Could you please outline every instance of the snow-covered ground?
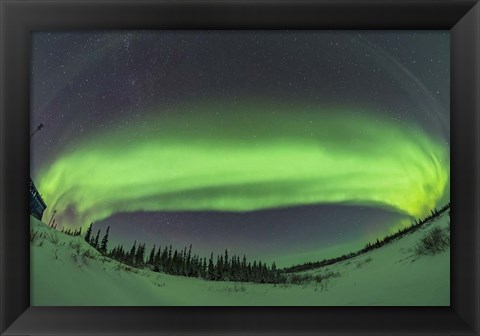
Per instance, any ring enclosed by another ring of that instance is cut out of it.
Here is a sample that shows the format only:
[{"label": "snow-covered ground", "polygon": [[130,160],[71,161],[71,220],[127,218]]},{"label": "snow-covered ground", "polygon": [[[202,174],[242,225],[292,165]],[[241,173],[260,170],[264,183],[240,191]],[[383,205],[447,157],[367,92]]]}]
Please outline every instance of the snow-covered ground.
[{"label": "snow-covered ground", "polygon": [[313,281],[302,285],[285,284],[281,285],[206,281],[200,279],[169,275],[131,268],[101,255],[84,241],[82,237],[72,237],[57,231],[31,217],[31,304],[35,306],[92,305],[110,306],[115,305],[136,306],[179,305],[282,306],[294,305],[301,306],[448,306],[450,302],[450,249],[432,256],[417,256],[414,247],[424,235],[435,226],[448,230],[449,216],[446,212],[434,222],[428,223],[420,229],[387,245],[354,258],[327,267],[298,273],[316,275],[334,274],[334,276],[320,282]]}]

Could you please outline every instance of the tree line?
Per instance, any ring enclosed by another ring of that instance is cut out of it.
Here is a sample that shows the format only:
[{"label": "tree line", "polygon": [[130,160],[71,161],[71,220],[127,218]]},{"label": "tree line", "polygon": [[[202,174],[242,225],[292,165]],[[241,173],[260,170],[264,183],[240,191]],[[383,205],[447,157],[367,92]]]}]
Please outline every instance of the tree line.
[{"label": "tree line", "polygon": [[[62,228],[61,232],[71,236],[80,236],[82,231],[82,229],[80,228],[76,230],[66,228]],[[54,228],[56,228],[55,226]]]},{"label": "tree line", "polygon": [[92,234],[92,228],[93,224],[92,222],[87,230],[84,238],[86,242],[90,244],[90,245],[101,253],[105,255],[107,254],[107,250],[109,237],[109,233],[110,227],[108,227],[105,234],[102,239],[103,240],[99,240],[100,238],[101,231],[100,229],[98,230],[96,235],[94,237]]},{"label": "tree line", "polygon": [[342,255],[336,258],[324,259],[320,261],[310,262],[285,268],[282,270],[286,273],[294,273],[308,270],[331,265],[357,256],[370,251],[381,247],[400,237],[413,232],[420,228],[424,224],[434,219],[443,213],[450,209],[450,202],[439,209],[435,209],[431,210],[431,213],[422,219],[418,220],[416,219],[410,226],[400,229],[396,232],[386,236],[381,239],[376,239],[374,243],[369,242],[360,250]]},{"label": "tree line", "polygon": [[135,241],[130,248],[126,248],[122,245],[118,245],[109,250],[108,245],[110,227],[108,227],[105,234],[100,241],[101,230],[97,231],[96,235],[92,235],[93,222],[87,230],[85,236],[85,241],[104,255],[109,257],[122,263],[133,267],[147,269],[168,274],[200,278],[212,281],[235,281],[265,283],[280,283],[286,281],[285,277],[275,264],[267,265],[267,263],[260,261],[247,261],[245,254],[242,258],[237,255],[229,256],[228,250],[225,250],[224,254],[214,256],[213,251],[208,259],[192,253],[192,245],[179,250],[173,249],[172,245],[163,247],[154,245],[147,253],[145,244]]},{"label": "tree line", "polygon": [[[414,221],[410,226],[403,228],[372,243],[368,242],[363,249],[333,258],[296,265],[279,270],[274,263],[268,265],[260,261],[247,261],[246,256],[241,257],[236,255],[229,256],[227,249],[223,255],[214,256],[213,251],[208,259],[192,253],[192,246],[174,250],[171,245],[163,248],[154,246],[147,254],[145,244],[134,242],[130,248],[126,248],[122,245],[118,245],[109,250],[108,245],[110,227],[107,228],[106,232],[100,240],[101,230],[97,231],[96,235],[92,234],[92,222],[85,234],[85,241],[102,254],[132,267],[147,269],[168,274],[200,278],[213,281],[237,281],[263,283],[284,283],[288,281],[287,274],[305,271],[334,264],[338,262],[352,258],[383,246],[400,237],[413,232],[428,222],[450,209],[450,202],[441,208],[432,210],[430,214],[422,219]],[[72,231],[73,235],[80,235],[81,231]]]}]

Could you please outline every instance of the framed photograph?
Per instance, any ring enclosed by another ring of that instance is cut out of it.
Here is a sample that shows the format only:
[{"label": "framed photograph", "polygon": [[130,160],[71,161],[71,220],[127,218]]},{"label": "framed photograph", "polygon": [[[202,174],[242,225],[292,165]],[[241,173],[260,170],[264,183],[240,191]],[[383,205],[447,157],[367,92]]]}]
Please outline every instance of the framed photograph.
[{"label": "framed photograph", "polygon": [[479,335],[479,140],[480,6],[476,1],[382,2],[251,2],[221,1],[205,2],[127,1],[1,1],[1,98],[1,335],[48,334],[417,334]]}]

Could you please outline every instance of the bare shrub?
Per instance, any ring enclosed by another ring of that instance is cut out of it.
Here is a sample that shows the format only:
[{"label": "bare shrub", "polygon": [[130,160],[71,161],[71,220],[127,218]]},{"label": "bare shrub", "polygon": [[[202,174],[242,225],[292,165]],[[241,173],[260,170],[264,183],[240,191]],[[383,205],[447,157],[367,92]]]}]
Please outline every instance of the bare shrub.
[{"label": "bare shrub", "polygon": [[81,243],[78,241],[73,240],[69,242],[69,246],[77,253],[75,254],[80,254],[81,248]]},{"label": "bare shrub", "polygon": [[373,260],[372,257],[369,257],[363,260],[358,262],[356,265],[357,268],[361,268],[364,265],[372,261]]},{"label": "bare shrub", "polygon": [[450,244],[450,236],[447,230],[444,230],[438,227],[435,227],[429,231],[420,239],[415,248],[416,254],[421,255],[433,255],[444,251],[449,248]]},{"label": "bare shrub", "polygon": [[314,283],[319,284],[324,283],[329,279],[339,277],[341,274],[337,272],[328,271],[323,273],[315,275],[307,274],[292,274],[292,275],[288,277],[287,282],[291,284],[302,285],[306,285],[312,283]]},{"label": "bare shrub", "polygon": [[123,271],[132,273],[137,274],[141,273],[139,272],[141,271],[137,268],[131,267],[131,266],[120,263],[116,263],[115,268],[113,268],[117,271]]},{"label": "bare shrub", "polygon": [[230,292],[246,292],[246,287],[242,284],[244,283],[239,283],[235,282],[234,285],[235,286],[230,286],[225,288],[225,291]]},{"label": "bare shrub", "polygon": [[30,241],[32,244],[37,246],[40,247],[42,246],[46,237],[46,234],[38,230],[32,230],[31,228],[30,233]]},{"label": "bare shrub", "polygon": [[58,245],[59,241],[59,239],[57,235],[58,234],[50,233],[47,237],[47,238],[52,244],[57,245]]},{"label": "bare shrub", "polygon": [[119,271],[124,270],[124,268],[122,264],[118,263],[117,263],[114,268],[115,271]]},{"label": "bare shrub", "polygon": [[292,284],[300,285],[304,285],[309,283],[313,280],[313,276],[309,274],[294,274],[288,277],[288,282]]},{"label": "bare shrub", "polygon": [[86,259],[95,259],[95,257],[91,250],[89,249],[84,249],[86,250],[83,250],[82,254],[82,258],[85,262]]},{"label": "bare shrub", "polygon": [[334,272],[330,271],[325,273],[316,275],[314,278],[315,282],[320,283],[324,282],[332,278],[336,278],[341,276],[342,275],[338,272]]},{"label": "bare shrub", "polygon": [[[316,275],[314,279],[315,279],[316,283],[320,287],[320,291],[325,291],[329,288],[328,287],[331,278],[337,278],[341,276],[341,272],[334,272],[330,271],[328,272],[324,272],[326,273]],[[318,287],[314,290],[317,291]]]},{"label": "bare shrub", "polygon": [[71,256],[75,264],[76,263],[78,262],[78,254],[76,253],[71,253]]},{"label": "bare shrub", "polygon": [[35,230],[30,230],[30,242],[33,243],[39,238],[38,234],[38,230],[34,231]]}]

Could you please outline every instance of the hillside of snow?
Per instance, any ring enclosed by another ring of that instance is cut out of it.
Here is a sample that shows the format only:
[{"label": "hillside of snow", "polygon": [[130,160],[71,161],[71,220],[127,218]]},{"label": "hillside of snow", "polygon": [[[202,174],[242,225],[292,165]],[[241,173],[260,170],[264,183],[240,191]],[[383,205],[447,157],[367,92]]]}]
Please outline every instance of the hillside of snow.
[{"label": "hillside of snow", "polygon": [[417,244],[433,228],[438,227],[449,234],[449,216],[447,211],[435,220],[426,224],[419,229],[380,248],[330,266],[290,275],[316,279],[299,284],[263,284],[207,281],[201,279],[170,275],[132,268],[103,256],[80,237],[73,237],[60,232],[31,217],[31,305],[36,306],[123,306],[137,306],[184,305],[195,306],[218,305],[243,306],[402,306],[450,306],[450,249],[433,255],[419,255],[416,251]]}]

